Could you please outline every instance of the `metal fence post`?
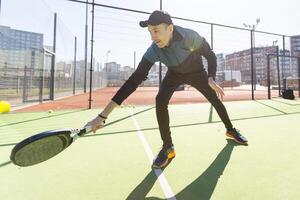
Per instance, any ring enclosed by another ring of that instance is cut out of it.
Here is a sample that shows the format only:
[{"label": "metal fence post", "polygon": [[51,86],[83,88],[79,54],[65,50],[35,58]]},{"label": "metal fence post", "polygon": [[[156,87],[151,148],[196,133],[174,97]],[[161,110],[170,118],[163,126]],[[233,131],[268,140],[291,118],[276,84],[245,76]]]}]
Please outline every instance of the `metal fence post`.
[{"label": "metal fence post", "polygon": [[55,56],[56,50],[56,35],[57,19],[57,13],[54,13],[54,25],[53,42],[53,51],[54,55],[52,55],[51,71],[50,80],[50,100],[54,100],[55,80],[55,66],[56,58],[55,60],[56,54]]},{"label": "metal fence post", "polygon": [[[159,87],[161,85],[162,79],[162,64],[160,60],[159,62]],[[162,0],[160,0],[160,10],[162,10]]]},{"label": "metal fence post", "polygon": [[251,88],[252,100],[254,100],[254,65],[253,56],[254,58],[253,51],[253,30],[250,31],[251,35],[250,33],[251,43]]},{"label": "metal fence post", "polygon": [[213,36],[214,34],[213,29],[213,27],[214,29],[213,24],[211,24],[211,48],[213,51]]},{"label": "metal fence post", "polygon": [[267,55],[267,81],[268,95],[268,99],[271,99],[270,83],[270,55]]},{"label": "metal fence post", "polygon": [[24,104],[27,100],[26,92],[27,80],[27,67],[25,64],[24,69],[23,84],[23,97],[22,100]]},{"label": "metal fence post", "polygon": [[92,23],[91,40],[91,55],[90,72],[90,86],[89,90],[90,88],[89,95],[89,109],[91,109],[92,99],[92,84],[93,68],[93,53],[94,37],[94,16],[95,8],[95,4],[94,0],[93,0],[92,5]]},{"label": "metal fence post", "polygon": [[280,94],[281,88],[281,81],[280,74],[279,59],[279,47],[277,44],[276,49],[276,61],[277,69],[278,83],[278,92],[279,96],[281,96],[281,92]]},{"label": "metal fence post", "polygon": [[86,0],[86,13],[85,30],[85,48],[84,63],[85,63],[84,66],[84,86],[83,90],[84,88],[84,93],[86,93],[87,79],[87,71],[88,59],[87,61],[88,54],[87,56],[88,52],[87,53],[88,45],[88,0]]},{"label": "metal fence post", "polygon": [[40,69],[40,83],[39,98],[39,102],[42,103],[43,101],[43,91],[44,83],[43,85],[44,80],[43,75],[43,69]]},{"label": "metal fence post", "polygon": [[298,96],[300,99],[300,57],[297,58],[298,70]]},{"label": "metal fence post", "polygon": [[283,46],[283,57],[281,58],[283,58],[281,63],[283,63],[282,66],[282,81],[285,77],[285,76],[283,68],[285,66],[286,56],[285,58],[286,53],[285,44],[285,37],[283,34],[282,38]]},{"label": "metal fence post", "polygon": [[74,52],[74,59],[73,74],[73,95],[75,95],[76,83],[76,61],[77,57],[76,59],[77,49],[77,37],[75,37]]}]

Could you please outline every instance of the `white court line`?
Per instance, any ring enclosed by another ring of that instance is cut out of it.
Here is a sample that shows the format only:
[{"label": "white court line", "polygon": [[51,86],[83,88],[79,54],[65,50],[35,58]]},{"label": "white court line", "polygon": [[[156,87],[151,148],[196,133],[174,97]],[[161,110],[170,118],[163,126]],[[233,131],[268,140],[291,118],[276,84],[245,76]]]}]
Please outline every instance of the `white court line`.
[{"label": "white court line", "polygon": [[[157,176],[162,189],[164,193],[166,198],[169,200],[176,200],[176,198],[168,182],[161,169],[154,169],[154,171],[156,175]],[[136,119],[133,114],[131,109],[127,109],[130,115],[133,120],[135,126],[137,130],[137,133],[143,145],[145,151],[147,155],[151,165],[152,165],[153,160],[154,156],[146,139],[142,131],[141,130],[139,125]]]}]

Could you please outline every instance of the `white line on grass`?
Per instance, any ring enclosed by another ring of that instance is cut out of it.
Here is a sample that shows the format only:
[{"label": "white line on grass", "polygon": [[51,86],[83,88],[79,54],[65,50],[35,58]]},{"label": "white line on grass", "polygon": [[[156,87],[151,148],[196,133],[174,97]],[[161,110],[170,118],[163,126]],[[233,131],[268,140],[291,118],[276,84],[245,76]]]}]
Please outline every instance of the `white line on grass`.
[{"label": "white line on grass", "polygon": [[[135,126],[137,130],[137,133],[143,145],[145,151],[151,164],[153,164],[152,163],[154,156],[146,139],[142,131],[141,130],[139,125],[136,119],[133,114],[131,109],[127,109],[130,115],[133,120]],[[173,192],[168,183],[168,182],[161,169],[154,169],[154,171],[157,177],[165,195],[168,200],[176,200],[176,197],[175,197]]]}]

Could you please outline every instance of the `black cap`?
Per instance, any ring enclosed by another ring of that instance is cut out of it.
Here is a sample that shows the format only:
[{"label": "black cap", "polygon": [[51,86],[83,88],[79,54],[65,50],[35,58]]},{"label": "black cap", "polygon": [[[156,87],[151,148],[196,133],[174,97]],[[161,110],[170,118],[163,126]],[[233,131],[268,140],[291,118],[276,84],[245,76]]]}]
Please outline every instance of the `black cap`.
[{"label": "black cap", "polygon": [[142,21],[140,21],[139,25],[142,27],[147,27],[149,25],[158,25],[162,23],[168,24],[172,24],[172,20],[170,15],[167,12],[163,11],[155,10],[157,11],[155,11],[150,15],[148,20]]}]

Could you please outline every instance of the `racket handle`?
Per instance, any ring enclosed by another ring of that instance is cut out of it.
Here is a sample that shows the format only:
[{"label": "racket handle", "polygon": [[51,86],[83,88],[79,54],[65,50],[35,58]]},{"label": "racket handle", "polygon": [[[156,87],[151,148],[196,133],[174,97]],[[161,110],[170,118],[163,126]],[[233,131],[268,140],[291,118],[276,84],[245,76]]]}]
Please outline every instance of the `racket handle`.
[{"label": "racket handle", "polygon": [[[84,135],[88,133],[92,132],[92,126],[90,125],[88,125],[84,127],[85,131],[83,134]],[[105,123],[101,123],[102,127]]]},{"label": "racket handle", "polygon": [[87,125],[81,129],[80,128],[78,133],[77,131],[77,133],[72,135],[73,141],[74,142],[76,140],[80,137],[86,134],[87,134],[92,131],[92,127],[91,125]]},{"label": "racket handle", "polygon": [[88,133],[92,131],[92,126],[90,125],[88,125],[84,127],[85,129],[85,133]]}]

